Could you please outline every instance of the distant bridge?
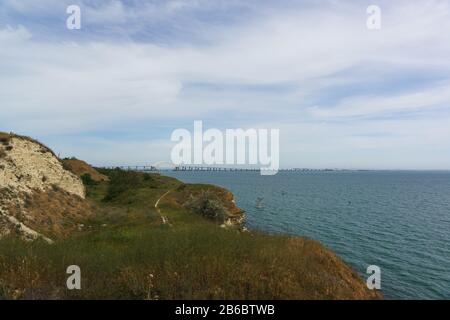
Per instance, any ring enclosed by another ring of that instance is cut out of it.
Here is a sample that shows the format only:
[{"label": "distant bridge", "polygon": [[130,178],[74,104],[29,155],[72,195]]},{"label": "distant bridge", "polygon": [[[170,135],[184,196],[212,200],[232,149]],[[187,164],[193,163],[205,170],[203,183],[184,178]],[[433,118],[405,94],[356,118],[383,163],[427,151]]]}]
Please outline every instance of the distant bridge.
[{"label": "distant bridge", "polygon": [[[265,168],[250,168],[224,167],[202,166],[177,166],[175,167],[174,167],[173,171],[259,171]],[[335,169],[317,169],[297,168],[287,168],[283,169],[278,169],[278,171],[299,171],[303,172],[318,171],[335,171]]]},{"label": "distant bridge", "polygon": [[223,167],[218,167],[198,166],[178,166],[174,168],[174,171],[260,171],[260,168],[243,168]]},{"label": "distant bridge", "polygon": [[160,170],[157,167],[153,166],[106,166],[100,168],[109,169],[119,169],[127,171],[132,171],[151,172],[156,172]]},{"label": "distant bridge", "polygon": [[[192,171],[225,172],[223,171],[229,172],[256,171],[260,171],[262,168],[247,168],[225,167],[203,166],[176,166],[172,164],[165,162],[158,162],[153,165],[145,166],[116,166],[102,167],[108,169],[119,169],[129,171],[151,172],[168,171]],[[306,172],[329,171],[338,171],[335,169],[320,169],[298,168],[291,168],[287,169],[280,169],[277,171],[297,171]]]}]

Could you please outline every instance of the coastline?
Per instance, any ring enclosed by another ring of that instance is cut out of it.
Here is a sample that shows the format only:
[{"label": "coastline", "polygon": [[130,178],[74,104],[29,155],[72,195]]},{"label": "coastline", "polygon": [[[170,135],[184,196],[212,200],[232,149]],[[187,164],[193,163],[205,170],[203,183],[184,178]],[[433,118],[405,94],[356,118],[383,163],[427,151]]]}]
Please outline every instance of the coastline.
[{"label": "coastline", "polygon": [[[13,225],[0,221],[0,298],[7,299],[224,299],[256,300],[287,299],[381,299],[381,294],[369,290],[356,273],[336,255],[318,242],[307,238],[282,235],[271,235],[256,231],[244,232],[243,223],[246,214],[236,204],[233,193],[227,189],[208,184],[186,184],[174,178],[155,173],[93,168],[83,161],[75,159],[59,159],[40,144],[14,135],[0,146],[4,155],[0,158],[2,190],[1,201],[7,215],[37,232],[35,239],[30,239]],[[72,291],[65,287],[67,260],[82,269],[84,289]]]}]

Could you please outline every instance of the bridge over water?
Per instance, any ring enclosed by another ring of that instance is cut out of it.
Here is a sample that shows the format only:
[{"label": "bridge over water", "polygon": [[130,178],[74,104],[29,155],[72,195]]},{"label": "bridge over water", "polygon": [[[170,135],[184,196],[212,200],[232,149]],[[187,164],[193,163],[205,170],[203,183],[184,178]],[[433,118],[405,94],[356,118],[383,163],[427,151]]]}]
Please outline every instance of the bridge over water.
[{"label": "bridge over water", "polygon": [[[118,166],[102,167],[108,169],[119,169],[129,171],[151,172],[168,171],[211,171],[215,172],[222,171],[232,172],[253,171],[260,171],[260,168],[247,168],[227,167],[205,166],[175,166],[173,165],[169,166],[151,165],[147,166]],[[319,169],[297,168],[291,168],[287,169],[280,169],[277,171],[300,171],[304,172],[319,171],[335,171],[332,169]]]}]

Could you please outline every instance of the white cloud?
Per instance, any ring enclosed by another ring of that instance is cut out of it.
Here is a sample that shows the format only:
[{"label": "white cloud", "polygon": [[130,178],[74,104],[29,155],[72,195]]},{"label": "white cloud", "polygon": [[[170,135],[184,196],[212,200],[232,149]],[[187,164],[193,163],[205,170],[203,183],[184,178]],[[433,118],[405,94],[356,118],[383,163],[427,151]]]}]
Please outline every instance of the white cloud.
[{"label": "white cloud", "polygon": [[345,99],[341,102],[332,108],[325,108],[311,107],[307,109],[313,116],[330,118],[343,117],[365,116],[388,115],[398,112],[407,111],[417,111],[424,108],[439,107],[447,107],[450,111],[450,85],[448,84],[416,92],[391,96],[373,96],[353,97]]},{"label": "white cloud", "polygon": [[31,33],[24,27],[20,25],[16,28],[14,28],[8,25],[5,29],[0,29],[0,43],[6,47],[6,45],[17,45],[18,42],[22,42],[31,38]]},{"label": "white cloud", "polygon": [[[449,106],[450,94],[449,77],[438,86],[430,84],[421,89],[411,89],[401,93],[396,92],[367,94],[349,93],[347,97],[325,106],[320,103],[323,90],[332,91],[336,85],[344,86],[366,81],[382,82],[385,72],[402,74],[405,70],[450,72],[450,40],[450,3],[442,1],[382,2],[382,28],[379,32],[366,30],[364,5],[337,2],[333,5],[322,7],[314,5],[299,9],[265,12],[244,24],[216,27],[200,31],[207,42],[203,44],[189,43],[166,45],[144,42],[85,41],[46,41],[33,39],[33,31],[20,27],[0,29],[0,126],[6,130],[24,131],[43,135],[85,132],[91,130],[105,130],[138,120],[177,122],[197,118],[206,120],[219,114],[226,115],[223,120],[235,121],[239,114],[246,114],[246,126],[257,126],[266,118],[285,127],[295,121],[300,124],[286,131],[299,137],[307,126],[308,145],[292,139],[288,144],[290,149],[302,148],[312,154],[329,154],[339,146],[351,153],[370,145],[381,150],[422,140],[417,135],[428,136],[430,131],[412,132],[419,120],[393,120],[389,123],[371,122],[390,133],[371,137],[366,123],[342,126],[329,124],[350,117],[388,116],[396,112],[431,111],[435,108]],[[117,0],[100,7],[88,7],[86,23],[109,24],[126,24],[132,19],[146,19],[159,14],[160,21],[186,8],[200,8],[206,5],[203,1],[168,2],[163,5],[146,4],[140,10],[128,8]],[[433,127],[433,140],[446,133],[446,114],[443,118],[421,123]],[[7,5],[29,13],[16,1],[8,0]],[[250,90],[249,87],[268,86],[268,90]],[[299,162],[304,155],[293,155],[288,158]],[[318,127],[316,119],[325,119],[327,124]],[[286,85],[291,89],[283,91],[275,89]],[[342,153],[342,163],[349,157]],[[362,70],[357,73],[348,72],[355,69]],[[197,22],[191,17],[193,26]]]}]

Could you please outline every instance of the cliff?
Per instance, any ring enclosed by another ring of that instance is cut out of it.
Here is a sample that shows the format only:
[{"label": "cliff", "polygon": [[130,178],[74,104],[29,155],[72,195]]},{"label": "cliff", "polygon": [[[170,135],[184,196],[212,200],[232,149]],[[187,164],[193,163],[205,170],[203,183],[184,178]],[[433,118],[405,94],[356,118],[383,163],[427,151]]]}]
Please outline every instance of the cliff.
[{"label": "cliff", "polygon": [[64,169],[62,163],[51,150],[39,142],[30,138],[13,134],[0,133],[0,237],[13,233],[19,234],[23,238],[29,240],[41,237],[50,242],[49,236],[64,233],[69,229],[75,227],[74,219],[83,217],[90,212],[89,205],[84,201],[85,195],[85,188],[79,177]]}]

